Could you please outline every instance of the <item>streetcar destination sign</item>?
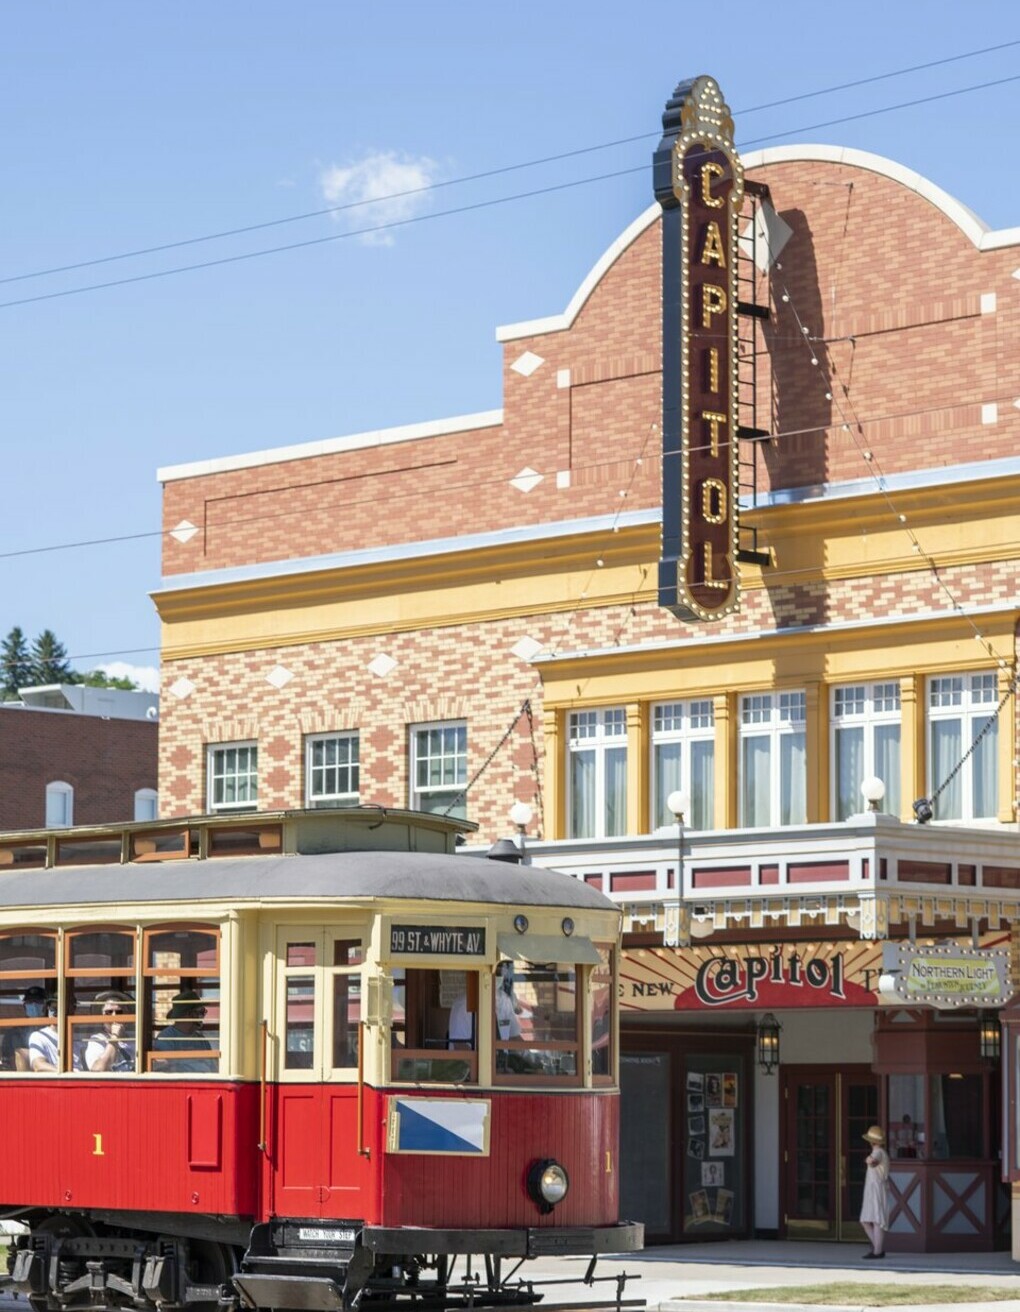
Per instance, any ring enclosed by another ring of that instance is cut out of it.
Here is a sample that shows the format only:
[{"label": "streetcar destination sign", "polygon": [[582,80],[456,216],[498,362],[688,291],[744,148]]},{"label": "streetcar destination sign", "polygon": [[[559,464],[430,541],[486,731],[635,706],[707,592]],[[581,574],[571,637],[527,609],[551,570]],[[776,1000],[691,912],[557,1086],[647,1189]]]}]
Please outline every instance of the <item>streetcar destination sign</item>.
[{"label": "streetcar destination sign", "polygon": [[445,956],[484,956],[486,949],[486,933],[484,927],[460,927],[392,924],[390,928],[390,953]]}]

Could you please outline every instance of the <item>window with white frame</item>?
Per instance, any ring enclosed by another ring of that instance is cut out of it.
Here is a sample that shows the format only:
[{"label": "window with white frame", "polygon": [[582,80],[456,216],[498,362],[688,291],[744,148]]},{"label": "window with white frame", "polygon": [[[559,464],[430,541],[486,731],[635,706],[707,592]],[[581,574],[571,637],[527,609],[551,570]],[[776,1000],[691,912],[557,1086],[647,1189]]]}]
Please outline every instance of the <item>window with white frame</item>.
[{"label": "window with white frame", "polygon": [[929,722],[928,785],[930,797],[942,789],[933,801],[936,820],[966,820],[996,816],[998,806],[998,769],[997,678],[995,671],[931,677],[928,683],[928,718]]},{"label": "window with white frame", "polygon": [[210,811],[234,811],[255,810],[257,806],[257,745],[253,742],[234,743],[210,745],[208,749],[208,798]]},{"label": "window with white frame", "polygon": [[306,803],[309,807],[356,806],[359,801],[359,735],[356,731],[311,735],[306,740]]},{"label": "window with white frame", "polygon": [[886,785],[881,810],[896,816],[900,810],[901,695],[898,681],[878,683],[842,686],[832,689],[832,786],[834,819],[843,820],[866,809],[860,787],[866,778],[877,776]]},{"label": "window with white frame", "polygon": [[624,708],[607,708],[571,712],[567,723],[569,838],[598,838],[620,836],[626,832],[627,814],[627,754],[626,713]]},{"label": "window with white frame", "polygon": [[149,788],[144,788],[134,791],[134,821],[150,821],[158,818],[158,795],[157,790]]},{"label": "window with white frame", "polygon": [[803,691],[744,695],[740,703],[740,775],[739,824],[746,827],[802,824],[806,822],[806,786],[805,733],[806,699]]},{"label": "window with white frame", "polygon": [[652,823],[654,828],[673,824],[674,818],[667,805],[669,794],[682,789],[690,798],[689,810],[684,819],[689,828],[712,829],[714,821],[714,708],[711,699],[657,704],[652,709]]},{"label": "window with white frame", "polygon": [[411,760],[410,779],[411,805],[413,809],[463,818],[467,817],[467,800],[464,792],[467,782],[467,725],[463,720],[410,727]]},{"label": "window with white frame", "polygon": [[74,787],[68,783],[63,781],[52,781],[45,786],[45,824],[47,828],[72,826],[73,822]]}]

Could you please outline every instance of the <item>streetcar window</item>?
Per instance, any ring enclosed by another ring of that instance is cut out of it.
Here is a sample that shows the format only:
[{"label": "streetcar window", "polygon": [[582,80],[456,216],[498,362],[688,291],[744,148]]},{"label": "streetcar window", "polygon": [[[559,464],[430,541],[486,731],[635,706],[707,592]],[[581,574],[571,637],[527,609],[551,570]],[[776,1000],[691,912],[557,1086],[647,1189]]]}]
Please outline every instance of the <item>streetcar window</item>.
[{"label": "streetcar window", "polygon": [[336,940],[333,946],[333,1024],[332,1069],[351,1069],[357,1067],[360,1024],[362,1018],[361,999],[361,968],[364,958],[364,949],[360,940]]},{"label": "streetcar window", "polygon": [[45,867],[47,860],[47,842],[10,843],[0,848],[0,867],[11,867],[17,869],[24,869]]},{"label": "streetcar window", "polygon": [[122,847],[120,836],[110,838],[101,838],[57,839],[55,865],[68,865],[81,866],[99,864],[119,863],[121,859]]},{"label": "streetcar window", "polygon": [[284,1067],[289,1070],[299,1070],[312,1069],[314,1062],[314,1039],[315,985],[314,976],[287,976],[286,983],[286,1007],[284,1041]]},{"label": "streetcar window", "polygon": [[219,931],[211,926],[176,926],[147,930],[144,939],[146,1006],[145,1017],[146,1069],[157,1073],[182,1074],[213,1073],[219,1071],[221,1050],[221,1001],[219,967]]},{"label": "streetcar window", "polygon": [[495,1069],[498,1078],[567,1079],[576,1082],[579,1075],[579,1024],[577,974],[574,966],[503,961],[498,967],[494,990],[493,1021],[495,1032]]},{"label": "streetcar window", "polygon": [[133,931],[112,928],[69,931],[66,938],[67,1020],[71,1069],[101,1073],[132,1073],[137,1066],[137,1019],[134,995],[137,936]]},{"label": "streetcar window", "polygon": [[441,971],[433,969],[396,969],[393,973],[393,1018],[391,1026],[392,1076],[397,1081],[456,1083],[473,1082],[477,1079],[477,1035],[478,977],[477,971]]},{"label": "streetcar window", "polygon": [[596,944],[601,962],[591,969],[589,1001],[590,1013],[592,1060],[592,1076],[598,1082],[612,1079],[614,1071],[612,1040],[613,951],[609,945]]},{"label": "streetcar window", "polygon": [[48,1026],[47,1005],[56,999],[56,940],[53,934],[14,933],[0,935],[0,1071],[28,1072],[33,1068],[31,1042],[34,1034]]}]

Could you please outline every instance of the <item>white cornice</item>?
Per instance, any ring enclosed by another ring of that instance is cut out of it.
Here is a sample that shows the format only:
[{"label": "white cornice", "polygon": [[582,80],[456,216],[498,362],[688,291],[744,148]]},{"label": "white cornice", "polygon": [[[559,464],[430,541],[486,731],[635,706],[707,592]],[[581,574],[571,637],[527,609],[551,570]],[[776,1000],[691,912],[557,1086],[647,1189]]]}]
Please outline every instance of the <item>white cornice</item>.
[{"label": "white cornice", "polygon": [[[575,519],[520,525],[458,536],[414,542],[405,542],[303,558],[288,558],[214,570],[164,576],[157,594],[251,582],[275,577],[294,576],[454,554],[534,542],[550,541],[660,523],[661,506],[640,510]],[[865,478],[778,491],[760,496],[753,509],[761,513],[786,505],[866,498],[942,486],[957,486],[978,481],[1020,477],[1020,457],[1005,457],[995,460],[902,472],[879,479]],[[753,508],[745,501],[741,504],[745,511]]]},{"label": "white cornice", "polygon": [[[853,148],[822,145],[785,145],[752,152],[742,158],[745,172],[771,165],[792,162],[816,162],[840,164],[862,169],[887,177],[929,201],[959,228],[978,250],[992,250],[1020,244],[1020,227],[993,231],[967,207],[922,175],[882,156]],[[562,313],[538,319],[503,326],[496,329],[496,341],[505,342],[569,329],[601,279],[623,253],[660,216],[660,206],[654,202],[619,235],[591,269]]]},{"label": "white cornice", "polygon": [[472,414],[353,434],[299,444],[161,468],[157,470],[157,478],[161,483],[283,462],[339,453],[498,426],[503,422],[503,410],[492,410]]}]

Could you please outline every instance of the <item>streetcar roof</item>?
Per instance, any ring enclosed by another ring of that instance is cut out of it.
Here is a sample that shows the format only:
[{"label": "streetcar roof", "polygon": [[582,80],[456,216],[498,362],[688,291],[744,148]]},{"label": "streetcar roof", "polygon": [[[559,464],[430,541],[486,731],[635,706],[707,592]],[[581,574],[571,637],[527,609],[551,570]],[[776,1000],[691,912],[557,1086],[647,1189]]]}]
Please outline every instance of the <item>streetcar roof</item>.
[{"label": "streetcar roof", "polygon": [[296,855],[238,856],[198,860],[0,870],[0,908],[80,906],[88,904],[294,901],[332,899],[384,899],[601,910],[618,910],[606,896],[573,876],[536,866],[520,865],[473,856],[370,850]]}]

